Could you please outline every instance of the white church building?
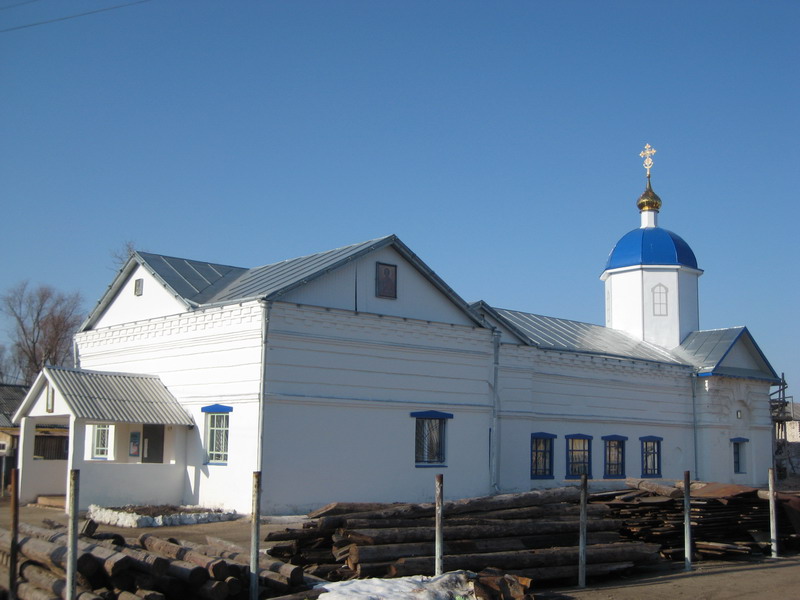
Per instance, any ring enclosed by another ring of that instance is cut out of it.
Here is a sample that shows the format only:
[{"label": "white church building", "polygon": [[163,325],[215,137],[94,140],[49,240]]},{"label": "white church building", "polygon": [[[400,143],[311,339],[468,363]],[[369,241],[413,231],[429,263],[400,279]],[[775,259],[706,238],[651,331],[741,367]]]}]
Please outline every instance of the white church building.
[{"label": "white church building", "polygon": [[[445,473],[447,497],[454,498],[566,485],[586,474],[592,487],[619,487],[624,477],[680,479],[686,469],[698,480],[764,485],[773,455],[769,391],[780,380],[746,328],[700,330],[697,283],[702,272],[688,243],[657,224],[661,201],[651,188],[648,168],[647,188],[638,201],[642,226],[624,235],[610,253],[604,271],[606,326],[498,308],[482,302],[468,304],[420,258],[394,235],[256,268],[243,268],[140,252],[133,253],[75,336],[75,368],[44,368],[14,418],[22,426],[19,456],[21,501],[67,492],[68,469],[81,469],[80,504],[196,504],[250,512],[252,473],[263,472],[262,511],[274,514],[304,512],[332,501],[431,501],[434,473]],[[34,456],[36,424],[63,424],[71,430],[69,452],[58,461]]]}]

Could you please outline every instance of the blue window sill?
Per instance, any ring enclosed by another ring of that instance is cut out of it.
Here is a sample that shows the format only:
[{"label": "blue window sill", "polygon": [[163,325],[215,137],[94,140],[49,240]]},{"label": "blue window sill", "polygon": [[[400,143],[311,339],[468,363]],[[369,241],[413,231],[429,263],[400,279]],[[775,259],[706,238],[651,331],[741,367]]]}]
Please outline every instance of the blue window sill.
[{"label": "blue window sill", "polygon": [[604,475],[603,479],[625,479],[627,475],[623,474],[619,474],[621,475]]},{"label": "blue window sill", "polygon": [[662,478],[662,476],[659,472],[658,474],[643,474],[642,473],[641,478],[646,479],[657,479]]},{"label": "blue window sill", "polygon": [[[565,479],[575,480],[579,480],[581,479],[581,475],[565,475]],[[590,474],[586,474],[587,478],[588,479],[592,479],[592,475]]]},{"label": "blue window sill", "polygon": [[417,463],[416,465],[415,463],[415,468],[446,468],[447,466],[446,464],[440,463]]},{"label": "blue window sill", "polygon": [[228,463],[226,462],[207,462],[203,464],[209,466],[227,466]]},{"label": "blue window sill", "polygon": [[550,474],[552,475],[531,475],[531,480],[550,480],[554,479],[554,475]]}]

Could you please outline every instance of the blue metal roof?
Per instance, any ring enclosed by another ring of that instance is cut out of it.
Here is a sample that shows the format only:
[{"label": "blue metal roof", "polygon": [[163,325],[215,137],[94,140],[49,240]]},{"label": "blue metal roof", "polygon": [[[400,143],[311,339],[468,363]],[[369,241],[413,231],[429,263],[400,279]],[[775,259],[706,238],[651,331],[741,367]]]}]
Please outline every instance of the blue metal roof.
[{"label": "blue metal roof", "polygon": [[606,265],[605,270],[638,265],[680,265],[698,269],[697,260],[689,245],[678,235],[665,229],[657,227],[648,227],[633,230],[624,235],[611,251]]}]

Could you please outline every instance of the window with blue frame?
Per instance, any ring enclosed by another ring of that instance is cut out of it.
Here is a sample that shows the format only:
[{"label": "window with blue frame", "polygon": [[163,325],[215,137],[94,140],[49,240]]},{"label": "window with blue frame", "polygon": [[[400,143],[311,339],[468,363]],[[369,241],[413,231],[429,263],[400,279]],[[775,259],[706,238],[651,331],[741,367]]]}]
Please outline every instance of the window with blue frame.
[{"label": "window with blue frame", "polygon": [[617,435],[609,435],[602,438],[604,442],[604,479],[625,478],[625,443],[628,437]]},{"label": "window with blue frame", "polygon": [[553,456],[554,440],[557,436],[553,434],[543,432],[531,433],[531,479],[550,479],[554,478],[553,467]]},{"label": "window with blue frame", "polygon": [[745,450],[746,446],[744,445],[750,440],[742,437],[738,437],[736,438],[731,438],[733,453],[733,459],[734,473],[741,474],[746,473]]},{"label": "window with blue frame", "polygon": [[230,415],[233,409],[232,407],[218,404],[202,407],[201,410],[205,415],[206,452],[208,464],[227,464],[229,457],[228,449],[229,445],[229,437]]},{"label": "window with blue frame", "polygon": [[409,415],[415,419],[415,462],[418,467],[431,466],[443,466],[446,461],[445,433],[447,420],[452,419],[453,414],[432,410],[426,411],[413,412]]},{"label": "window with blue frame", "polygon": [[640,438],[641,444],[642,470],[642,478],[661,478],[661,444],[663,438],[656,436],[646,436]]},{"label": "window with blue frame", "polygon": [[567,442],[566,451],[566,479],[579,478],[584,475],[591,479],[591,446],[592,436],[581,434],[573,434],[565,436]]}]

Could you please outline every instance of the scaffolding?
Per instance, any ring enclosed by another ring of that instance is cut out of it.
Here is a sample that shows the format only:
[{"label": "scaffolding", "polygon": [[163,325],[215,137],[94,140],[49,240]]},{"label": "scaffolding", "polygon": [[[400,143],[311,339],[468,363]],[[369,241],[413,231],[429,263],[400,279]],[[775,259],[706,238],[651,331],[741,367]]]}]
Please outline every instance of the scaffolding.
[{"label": "scaffolding", "polygon": [[786,394],[788,387],[783,372],[776,390],[770,393],[770,412],[773,425],[773,464],[777,479],[786,479],[788,475],[797,473],[791,454],[787,433],[787,423],[795,419],[793,397]]}]

